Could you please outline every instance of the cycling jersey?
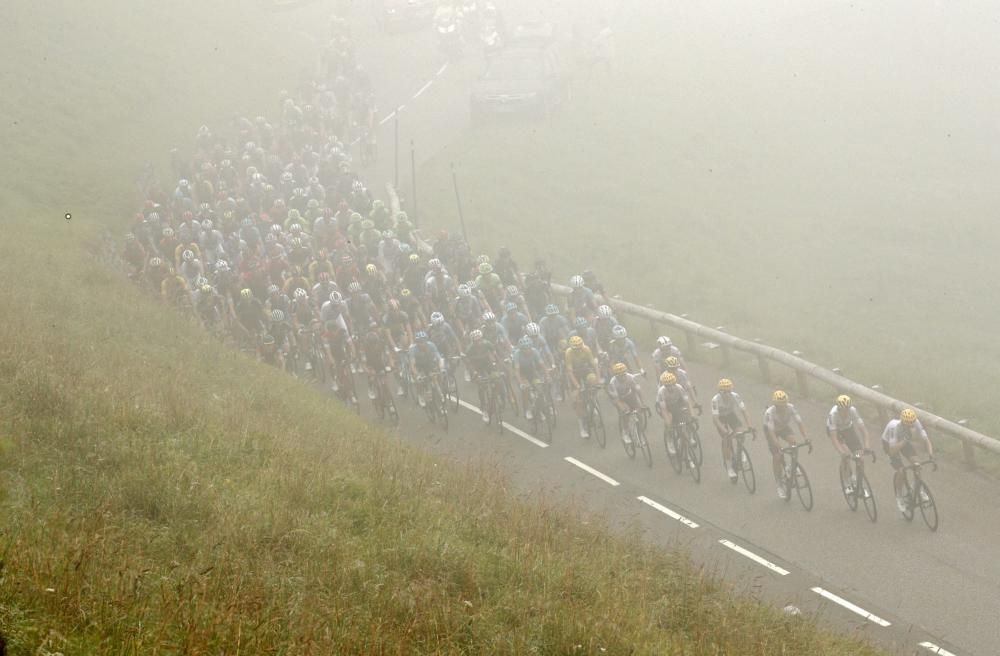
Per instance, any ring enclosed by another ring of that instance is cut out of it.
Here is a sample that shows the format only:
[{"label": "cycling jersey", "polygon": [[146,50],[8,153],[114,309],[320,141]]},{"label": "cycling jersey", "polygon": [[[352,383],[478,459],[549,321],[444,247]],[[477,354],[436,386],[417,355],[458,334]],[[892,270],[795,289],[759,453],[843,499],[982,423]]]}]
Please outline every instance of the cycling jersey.
[{"label": "cycling jersey", "polygon": [[496,358],[496,350],[493,343],[484,339],[472,343],[467,351],[466,356],[471,369],[477,374],[482,375],[488,373]]},{"label": "cycling jersey", "polygon": [[634,408],[638,399],[639,387],[634,374],[630,374],[626,372],[612,377],[609,384],[608,393],[611,398],[627,404]]},{"label": "cycling jersey", "polygon": [[678,415],[677,410],[686,410],[689,402],[687,394],[683,388],[678,383],[670,385],[661,385],[658,390],[657,395],[657,403],[674,415]]},{"label": "cycling jersey", "polygon": [[578,349],[568,348],[564,356],[567,369],[573,372],[575,376],[579,379],[594,371],[594,357],[590,348],[585,345]]},{"label": "cycling jersey", "polygon": [[455,354],[459,342],[456,334],[452,327],[446,322],[439,325],[431,325],[427,332],[430,339],[442,354],[449,355]]},{"label": "cycling jersey", "polygon": [[588,308],[592,308],[596,305],[593,292],[588,287],[581,287],[572,289],[569,299],[570,308],[578,315]]},{"label": "cycling jersey", "polygon": [[612,362],[624,362],[628,364],[627,359],[631,358],[633,362],[638,362],[638,356],[636,348],[633,342],[629,337],[617,339],[612,339],[608,345],[608,352]]},{"label": "cycling jersey", "polygon": [[881,439],[885,445],[893,447],[902,442],[909,442],[913,436],[918,436],[926,440],[928,436],[921,423],[917,420],[912,426],[908,426],[902,423],[901,419],[894,419],[889,421],[884,430]]},{"label": "cycling jersey", "polygon": [[778,406],[774,405],[767,408],[764,414],[764,427],[772,434],[780,437],[791,433],[793,423],[801,423],[801,418],[793,404],[790,403],[785,406],[785,411],[780,410]]},{"label": "cycling jersey", "polygon": [[836,431],[841,432],[851,430],[856,427],[860,429],[864,427],[864,423],[856,408],[852,406],[848,408],[847,412],[842,412],[838,406],[834,406],[830,411],[827,418],[826,425],[828,432]]},{"label": "cycling jersey", "polygon": [[409,351],[410,360],[417,371],[424,374],[429,374],[438,371],[441,356],[436,346],[431,342],[426,342],[422,343],[416,343],[410,346]]},{"label": "cycling jersey", "polygon": [[514,352],[514,361],[518,368],[521,376],[528,379],[532,379],[539,377],[544,368],[541,357],[535,348],[519,346]]},{"label": "cycling jersey", "polygon": [[735,417],[737,414],[737,410],[741,411],[745,411],[745,405],[739,394],[732,392],[725,394],[720,392],[714,396],[711,403],[712,415],[715,417]]}]

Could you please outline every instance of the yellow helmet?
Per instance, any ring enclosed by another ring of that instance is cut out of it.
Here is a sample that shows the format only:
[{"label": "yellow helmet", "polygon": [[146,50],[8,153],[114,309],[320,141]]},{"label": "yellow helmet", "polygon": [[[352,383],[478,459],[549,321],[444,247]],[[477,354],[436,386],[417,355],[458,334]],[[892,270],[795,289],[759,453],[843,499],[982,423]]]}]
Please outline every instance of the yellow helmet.
[{"label": "yellow helmet", "polygon": [[583,338],[577,335],[573,335],[569,340],[569,344],[571,348],[575,349],[579,349],[583,347]]},{"label": "yellow helmet", "polygon": [[663,385],[671,385],[676,384],[677,380],[676,376],[670,372],[664,372],[660,377],[660,383]]},{"label": "yellow helmet", "polygon": [[680,364],[679,359],[675,356],[670,356],[665,359],[665,366],[670,369],[679,368]]},{"label": "yellow helmet", "polygon": [[788,405],[788,396],[786,392],[782,390],[776,390],[772,396],[772,402],[777,405]]},{"label": "yellow helmet", "polygon": [[613,374],[618,375],[625,373],[627,370],[627,365],[621,362],[617,362],[612,369]]},{"label": "yellow helmet", "polygon": [[377,272],[377,268],[375,264],[369,263],[366,267],[366,272],[369,274],[374,274]]},{"label": "yellow helmet", "polygon": [[850,396],[846,395],[839,395],[836,400],[836,405],[841,408],[847,409],[852,405],[852,400]]},{"label": "yellow helmet", "polygon": [[252,290],[248,288],[245,288],[241,290],[241,297],[245,299],[250,299],[253,295]]},{"label": "yellow helmet", "polygon": [[903,423],[907,425],[911,425],[915,423],[917,419],[916,412],[911,408],[904,408],[900,414],[900,419]]},{"label": "yellow helmet", "polygon": [[401,297],[408,297],[411,295],[411,291],[407,288],[403,288],[400,292]]},{"label": "yellow helmet", "polygon": [[732,391],[734,386],[732,381],[728,378],[724,378],[719,380],[718,385],[718,391]]},{"label": "yellow helmet", "polygon": [[599,382],[598,376],[592,372],[586,376],[586,380],[587,384],[592,385],[597,385]]}]

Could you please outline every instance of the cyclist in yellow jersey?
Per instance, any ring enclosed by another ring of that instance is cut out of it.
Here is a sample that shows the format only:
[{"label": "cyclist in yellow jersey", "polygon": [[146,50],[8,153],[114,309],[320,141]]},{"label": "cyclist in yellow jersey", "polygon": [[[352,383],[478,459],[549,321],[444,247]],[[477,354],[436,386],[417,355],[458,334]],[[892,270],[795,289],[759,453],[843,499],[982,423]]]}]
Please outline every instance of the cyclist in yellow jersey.
[{"label": "cyclist in yellow jersey", "polygon": [[589,433],[586,426],[585,417],[585,409],[581,392],[589,374],[597,375],[597,362],[592,352],[584,343],[581,337],[575,335],[569,339],[569,347],[565,352],[564,358],[573,398],[573,404],[578,420],[581,438],[589,438]]}]

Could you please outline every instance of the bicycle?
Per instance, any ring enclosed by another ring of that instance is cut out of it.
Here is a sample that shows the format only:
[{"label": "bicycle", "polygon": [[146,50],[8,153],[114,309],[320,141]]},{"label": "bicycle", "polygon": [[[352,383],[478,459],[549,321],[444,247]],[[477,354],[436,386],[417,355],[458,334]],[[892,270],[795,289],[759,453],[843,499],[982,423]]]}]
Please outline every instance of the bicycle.
[{"label": "bicycle", "polygon": [[478,376],[476,382],[479,392],[479,397],[484,400],[484,407],[482,411],[487,413],[491,424],[495,424],[500,434],[504,432],[504,425],[502,417],[506,399],[506,392],[502,388],[503,384],[500,380],[500,374],[495,373],[488,376]]},{"label": "bicycle", "polygon": [[924,465],[932,465],[933,471],[937,471],[937,464],[932,458],[922,462],[912,463],[904,467],[904,487],[906,495],[906,509],[902,514],[907,521],[912,521],[916,510],[919,507],[922,518],[929,529],[934,532],[938,529],[939,519],[936,504],[927,483],[923,481],[921,470]]},{"label": "bicycle", "polygon": [[598,398],[598,393],[603,387],[599,385],[593,385],[585,384],[580,392],[584,406],[585,412],[584,419],[589,435],[593,436],[602,449],[606,447],[606,431]]},{"label": "bicycle", "polygon": [[384,371],[376,372],[373,388],[375,392],[375,398],[372,403],[380,420],[385,420],[387,417],[393,425],[398,425],[399,421],[399,415],[391,392],[388,387],[387,378],[386,373],[392,369],[387,366]]},{"label": "bicycle", "polygon": [[[664,424],[664,441],[668,459],[677,474],[681,474],[687,468],[696,483],[700,482],[700,474],[702,450],[702,446],[698,430],[698,421],[692,417],[677,422],[674,426]],[[671,444],[674,448],[671,454]]]},{"label": "bicycle", "polygon": [[807,511],[811,511],[813,504],[813,494],[809,479],[802,465],[798,460],[798,450],[804,447],[808,448],[808,452],[812,453],[812,444],[810,440],[801,443],[787,446],[781,448],[782,458],[782,479],[780,483],[785,491],[784,499],[786,503],[790,501],[793,488],[802,505]]},{"label": "bicycle", "polygon": [[511,367],[512,365],[512,359],[508,357],[503,360],[503,385],[514,415],[516,416],[520,414],[519,402],[517,398],[518,395],[515,390],[512,381]]},{"label": "bicycle", "polygon": [[453,355],[446,358],[446,367],[443,376],[443,383],[442,387],[446,402],[450,401],[454,404],[454,408],[457,413],[460,406],[460,399],[458,381],[455,373],[461,363],[461,355]]},{"label": "bicycle", "polygon": [[[648,467],[652,467],[652,459],[651,448],[646,437],[645,431],[647,424],[647,419],[651,412],[649,408],[631,409],[624,415],[625,429],[622,433],[623,443],[626,452],[630,459],[634,459],[638,449],[642,451]],[[624,439],[626,432],[630,436],[628,442]]]},{"label": "bicycle", "polygon": [[316,332],[305,329],[300,329],[299,333],[300,337],[308,339],[308,345],[304,365],[305,372],[311,376],[315,381],[321,384],[325,383],[327,378],[326,363],[326,357],[319,336]]},{"label": "bicycle", "polygon": [[[444,431],[448,431],[448,420],[447,401],[441,388],[439,373],[428,376],[418,376],[416,384],[418,397],[423,394],[425,398],[424,408],[431,423],[440,423]],[[428,388],[430,393],[429,398],[426,396]]]},{"label": "bicycle", "polygon": [[860,500],[863,504],[869,519],[873,522],[877,522],[877,507],[874,495],[869,482],[864,472],[864,458],[865,454],[871,454],[874,465],[876,457],[873,451],[867,449],[862,451],[852,453],[849,458],[853,463],[853,472],[850,464],[840,467],[840,477],[841,487],[845,500],[852,511],[856,511]]},{"label": "bicycle", "polygon": [[547,381],[535,380],[528,389],[530,406],[532,410],[533,431],[536,435],[540,434],[543,427],[547,437],[546,442],[551,443],[556,425],[556,412]]},{"label": "bicycle", "polygon": [[[737,472],[737,478],[742,477],[745,486],[750,494],[754,494],[756,489],[756,481],[755,474],[751,458],[744,444],[745,437],[750,434],[755,441],[756,437],[756,430],[751,428],[733,432],[731,436],[735,442],[733,450],[733,454],[731,463],[727,463],[723,457],[724,466],[731,465],[734,471]],[[735,485],[737,479],[731,479],[731,482]]]},{"label": "bicycle", "polygon": [[360,416],[361,410],[354,379],[350,363],[345,359],[338,363],[335,379],[338,384],[335,391],[340,400],[351,407],[354,412]]}]

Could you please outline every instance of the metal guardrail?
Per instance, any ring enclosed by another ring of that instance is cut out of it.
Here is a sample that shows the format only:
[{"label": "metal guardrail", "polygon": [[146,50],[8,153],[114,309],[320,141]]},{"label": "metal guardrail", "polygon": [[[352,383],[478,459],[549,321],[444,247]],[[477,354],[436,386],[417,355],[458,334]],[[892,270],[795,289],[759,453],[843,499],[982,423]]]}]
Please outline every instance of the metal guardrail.
[{"label": "metal guardrail", "polygon": [[[740,351],[756,357],[761,376],[768,383],[772,382],[771,363],[777,363],[794,371],[799,394],[808,395],[810,377],[843,393],[872,406],[883,424],[906,407],[913,407],[924,427],[961,440],[966,463],[973,467],[975,463],[975,446],[1000,455],[1000,440],[982,434],[909,403],[893,398],[875,389],[853,381],[836,372],[771,346],[734,336],[717,329],[713,329],[685,318],[616,298],[608,298],[608,303],[620,313],[647,320],[656,334],[660,325],[670,326],[685,333],[688,353],[697,353],[702,342],[709,341],[719,346],[724,366],[730,362],[732,351]],[[398,211],[399,201],[391,184],[386,184],[393,212]],[[552,283],[551,288],[556,295],[568,296],[571,290],[566,286]],[[426,254],[431,252],[430,246],[418,238],[417,249]]]},{"label": "metal guardrail", "polygon": [[[709,340],[719,346],[724,364],[728,364],[733,350],[747,353],[757,358],[762,378],[770,384],[772,377],[769,364],[776,363],[787,367],[795,372],[797,385],[801,394],[807,395],[809,378],[820,381],[853,398],[872,405],[883,422],[906,407],[914,407],[920,421],[925,427],[958,439],[962,442],[967,463],[974,465],[974,446],[1000,455],[1000,441],[885,394],[877,390],[853,381],[836,372],[776,348],[734,336],[717,329],[710,328],[685,318],[612,297],[607,302],[620,313],[647,320],[657,333],[660,325],[670,326],[685,333],[688,353],[698,352],[700,340]],[[552,290],[557,294],[568,295],[571,288],[553,283]]]}]

